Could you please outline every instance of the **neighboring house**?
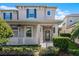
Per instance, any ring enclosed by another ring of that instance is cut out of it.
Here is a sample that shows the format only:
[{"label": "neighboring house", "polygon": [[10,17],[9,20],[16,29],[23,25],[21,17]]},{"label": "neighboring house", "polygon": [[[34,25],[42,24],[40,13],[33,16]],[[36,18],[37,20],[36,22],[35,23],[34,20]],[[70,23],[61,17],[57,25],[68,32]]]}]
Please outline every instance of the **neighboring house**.
[{"label": "neighboring house", "polygon": [[71,32],[75,25],[75,23],[79,22],[79,14],[72,14],[65,16],[65,18],[63,20],[63,22],[61,28],[62,28],[61,32],[66,32],[67,33]]},{"label": "neighboring house", "polygon": [[59,20],[55,20],[55,16],[56,10],[58,8],[54,7],[42,6],[19,6],[21,5],[16,6],[16,9],[11,10],[13,9],[1,10],[0,11],[0,16],[9,23],[12,28],[14,32],[14,36],[10,38],[10,42],[7,43],[7,45],[32,45],[37,44],[41,45],[46,42],[50,42],[53,36],[57,36],[58,34],[58,25],[62,22]]},{"label": "neighboring house", "polygon": [[[60,29],[61,29],[60,33],[71,33],[74,28],[75,28],[75,25],[78,21],[79,23],[79,14],[72,14],[65,16],[65,19],[64,17],[62,24],[61,22]],[[75,40],[76,41],[74,42],[79,44],[79,40],[78,36]]]}]

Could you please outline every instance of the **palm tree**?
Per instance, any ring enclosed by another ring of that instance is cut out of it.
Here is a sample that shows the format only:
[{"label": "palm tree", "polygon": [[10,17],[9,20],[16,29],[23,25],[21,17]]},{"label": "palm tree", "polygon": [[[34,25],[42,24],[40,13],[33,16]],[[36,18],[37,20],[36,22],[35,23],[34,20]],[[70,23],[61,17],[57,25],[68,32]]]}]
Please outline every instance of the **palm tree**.
[{"label": "palm tree", "polygon": [[75,38],[79,37],[79,23],[78,21],[75,25],[75,26],[71,33],[71,39],[74,41]]}]

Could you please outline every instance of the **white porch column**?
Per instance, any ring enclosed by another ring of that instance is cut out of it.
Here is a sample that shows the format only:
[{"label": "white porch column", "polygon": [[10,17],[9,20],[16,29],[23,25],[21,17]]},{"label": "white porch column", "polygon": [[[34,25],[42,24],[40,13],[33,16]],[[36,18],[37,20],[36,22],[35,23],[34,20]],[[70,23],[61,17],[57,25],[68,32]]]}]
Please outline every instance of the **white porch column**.
[{"label": "white porch column", "polygon": [[40,45],[40,35],[41,37],[40,28],[40,24],[38,24],[37,27],[36,35],[36,39]]},{"label": "white porch column", "polygon": [[4,18],[3,17],[3,14],[0,10],[0,17]]},{"label": "white porch column", "polygon": [[18,44],[21,44],[19,45],[23,44],[23,40],[24,34],[24,28],[25,27],[22,26],[18,27]]},{"label": "white porch column", "polygon": [[40,44],[43,43],[43,27],[41,25],[41,29],[40,38]]},{"label": "white porch column", "polygon": [[24,35],[23,40],[23,44],[25,44],[26,34],[26,26],[24,26]]}]

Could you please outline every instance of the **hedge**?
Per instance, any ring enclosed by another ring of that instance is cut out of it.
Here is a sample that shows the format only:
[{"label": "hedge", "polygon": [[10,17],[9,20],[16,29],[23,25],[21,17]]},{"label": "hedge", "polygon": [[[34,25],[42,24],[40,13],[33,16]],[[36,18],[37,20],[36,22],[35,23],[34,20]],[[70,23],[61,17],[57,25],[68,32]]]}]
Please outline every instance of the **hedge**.
[{"label": "hedge", "polygon": [[71,34],[69,33],[60,33],[60,36],[64,37],[68,37],[71,38]]},{"label": "hedge", "polygon": [[[0,57],[1,55],[4,56],[34,56],[36,51],[35,52],[36,48],[35,49],[27,47],[2,47],[4,46],[0,47]],[[37,46],[37,48],[38,48],[38,47]]]},{"label": "hedge", "polygon": [[60,48],[61,51],[67,51],[69,46],[68,40],[70,40],[70,38],[66,37],[53,37],[53,40],[52,40],[54,44],[54,46]]},{"label": "hedge", "polygon": [[59,49],[60,48],[49,47],[48,48],[44,48],[40,50],[39,55],[42,56],[54,56],[58,55]]}]

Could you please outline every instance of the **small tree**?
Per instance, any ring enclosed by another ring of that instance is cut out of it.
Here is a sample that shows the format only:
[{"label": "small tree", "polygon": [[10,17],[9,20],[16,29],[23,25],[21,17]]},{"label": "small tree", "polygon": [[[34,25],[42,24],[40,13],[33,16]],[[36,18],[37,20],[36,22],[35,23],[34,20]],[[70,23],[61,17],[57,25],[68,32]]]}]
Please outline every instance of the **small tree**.
[{"label": "small tree", "polygon": [[7,39],[13,35],[12,29],[10,27],[1,17],[0,20],[0,44],[6,43],[8,40]]}]

